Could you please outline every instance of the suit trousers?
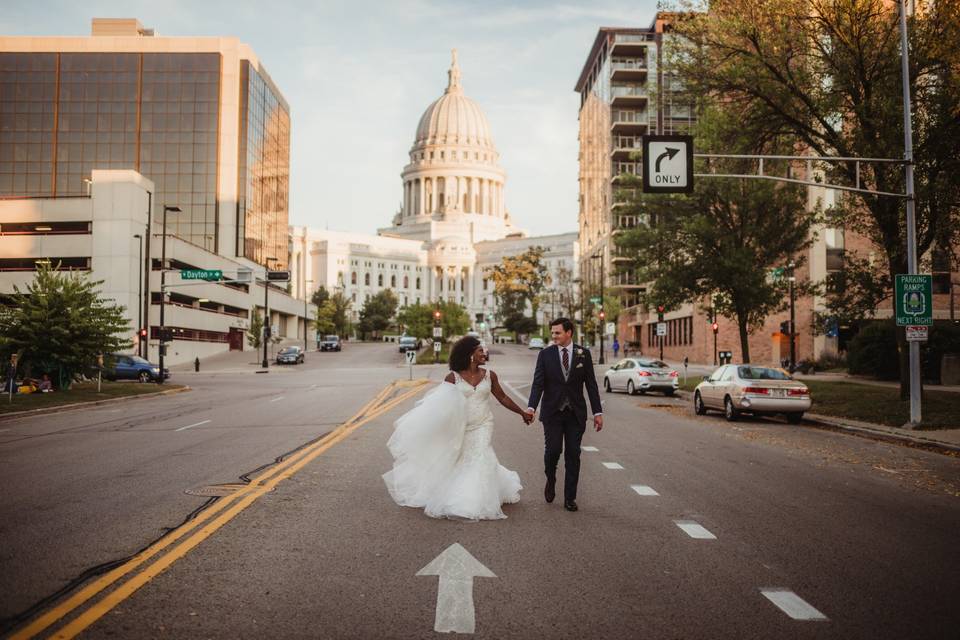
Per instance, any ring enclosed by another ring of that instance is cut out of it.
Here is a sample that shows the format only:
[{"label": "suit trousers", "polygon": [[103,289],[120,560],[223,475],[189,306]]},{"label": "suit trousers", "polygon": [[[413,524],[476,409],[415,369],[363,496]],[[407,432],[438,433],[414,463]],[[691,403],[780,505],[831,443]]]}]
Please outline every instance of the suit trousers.
[{"label": "suit trousers", "polygon": [[556,471],[561,453],[564,454],[565,475],[564,480],[564,500],[576,500],[580,467],[581,443],[586,427],[585,422],[579,419],[573,410],[568,409],[559,412],[543,423],[545,446],[544,458],[545,472],[548,479],[556,478]]}]

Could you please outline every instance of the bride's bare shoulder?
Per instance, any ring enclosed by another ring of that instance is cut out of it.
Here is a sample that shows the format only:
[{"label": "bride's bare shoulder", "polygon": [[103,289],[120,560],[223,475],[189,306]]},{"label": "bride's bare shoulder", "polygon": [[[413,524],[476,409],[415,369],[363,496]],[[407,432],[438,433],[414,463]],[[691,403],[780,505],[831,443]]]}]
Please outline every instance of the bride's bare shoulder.
[{"label": "bride's bare shoulder", "polygon": [[444,381],[452,384],[456,384],[456,379],[455,375],[453,371],[450,371],[446,377],[445,376]]}]

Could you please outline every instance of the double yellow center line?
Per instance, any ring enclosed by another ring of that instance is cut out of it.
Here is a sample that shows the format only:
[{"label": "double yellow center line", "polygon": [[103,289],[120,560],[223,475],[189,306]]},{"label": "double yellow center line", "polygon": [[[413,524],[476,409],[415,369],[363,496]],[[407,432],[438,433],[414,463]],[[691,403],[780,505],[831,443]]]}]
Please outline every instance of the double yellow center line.
[{"label": "double yellow center line", "polygon": [[66,625],[49,637],[60,639],[73,638],[178,560],[264,495],[329,449],[349,436],[352,432],[421,392],[427,383],[426,379],[410,382],[396,381],[384,388],[352,417],[322,439],[300,450],[289,458],[265,471],[236,493],[224,497],[132,558],[85,587],[11,636],[11,640],[21,640],[34,637],[75,611],[99,594],[156,557],[154,561],[86,609]]}]

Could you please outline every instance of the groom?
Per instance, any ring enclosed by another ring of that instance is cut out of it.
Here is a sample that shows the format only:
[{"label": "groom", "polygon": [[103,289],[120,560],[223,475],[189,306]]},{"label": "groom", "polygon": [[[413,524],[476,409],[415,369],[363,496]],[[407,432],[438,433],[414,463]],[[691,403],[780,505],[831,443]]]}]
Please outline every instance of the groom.
[{"label": "groom", "polygon": [[577,511],[576,497],[580,466],[581,441],[586,429],[587,411],[583,396],[584,386],[589,397],[595,430],[599,432],[603,425],[602,409],[590,351],[572,343],[573,323],[568,318],[560,318],[551,322],[551,335],[554,345],[542,350],[538,357],[526,414],[527,420],[531,422],[542,397],[541,420],[543,424],[545,445],[544,464],[547,481],[543,495],[549,504],[555,499],[556,470],[561,453],[564,452],[565,475],[564,490],[564,508],[569,511]]}]

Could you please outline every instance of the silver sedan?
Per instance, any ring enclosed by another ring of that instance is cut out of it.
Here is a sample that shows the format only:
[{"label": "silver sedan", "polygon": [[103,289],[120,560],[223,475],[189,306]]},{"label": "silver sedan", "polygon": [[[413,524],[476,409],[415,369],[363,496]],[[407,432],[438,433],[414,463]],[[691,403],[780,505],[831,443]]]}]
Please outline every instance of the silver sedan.
[{"label": "silver sedan", "polygon": [[790,424],[800,423],[804,412],[811,408],[811,397],[809,389],[802,383],[793,379],[789,374],[780,369],[744,364],[728,364],[720,367],[698,385],[694,392],[694,410],[699,415],[705,415],[709,409],[722,410],[728,422],[736,420],[742,412],[756,415],[784,414]]},{"label": "silver sedan", "polygon": [[678,373],[665,363],[661,361],[647,358],[626,358],[617,363],[604,373],[604,387],[607,392],[623,390],[631,395],[638,393],[644,394],[648,391],[659,391],[668,396],[673,395],[678,390]]}]

